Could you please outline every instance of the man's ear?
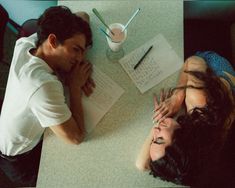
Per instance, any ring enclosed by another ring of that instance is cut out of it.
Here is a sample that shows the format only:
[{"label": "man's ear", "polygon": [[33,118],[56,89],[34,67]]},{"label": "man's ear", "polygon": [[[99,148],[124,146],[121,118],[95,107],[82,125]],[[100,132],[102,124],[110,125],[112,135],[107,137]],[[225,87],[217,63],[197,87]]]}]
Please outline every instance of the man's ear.
[{"label": "man's ear", "polygon": [[58,45],[57,39],[55,34],[49,34],[48,39],[49,44],[51,48],[56,48]]}]

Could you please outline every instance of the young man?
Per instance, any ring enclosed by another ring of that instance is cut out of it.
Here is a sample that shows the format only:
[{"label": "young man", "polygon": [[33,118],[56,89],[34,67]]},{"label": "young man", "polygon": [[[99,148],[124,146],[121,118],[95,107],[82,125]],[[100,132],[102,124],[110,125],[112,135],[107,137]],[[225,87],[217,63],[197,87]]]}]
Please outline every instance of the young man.
[{"label": "young man", "polygon": [[[59,137],[69,143],[78,144],[83,141],[85,134],[83,110],[81,101],[82,91],[87,95],[91,93],[94,86],[94,81],[90,78],[92,70],[91,64],[84,60],[85,53],[87,49],[92,43],[92,35],[90,27],[88,23],[89,17],[84,13],[80,17],[70,11],[67,7],[58,6],[47,9],[38,20],[38,32],[29,37],[19,39],[16,44],[12,61],[3,105],[0,120],[0,167],[12,181],[21,186],[35,186],[36,182],[42,141],[42,136],[45,128],[48,127]],[[62,82],[65,82],[69,89],[70,101],[70,107],[65,103],[65,99]]]}]

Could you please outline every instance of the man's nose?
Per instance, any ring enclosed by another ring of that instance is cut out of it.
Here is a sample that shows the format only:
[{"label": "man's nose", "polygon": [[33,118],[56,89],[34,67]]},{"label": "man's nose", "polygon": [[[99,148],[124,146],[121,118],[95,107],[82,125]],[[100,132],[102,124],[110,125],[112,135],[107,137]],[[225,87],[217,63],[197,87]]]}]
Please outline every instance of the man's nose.
[{"label": "man's nose", "polygon": [[85,51],[81,53],[81,57],[82,61],[84,60],[85,56]]},{"label": "man's nose", "polygon": [[77,53],[76,59],[77,63],[81,63],[84,59],[84,53],[79,53],[78,55]]},{"label": "man's nose", "polygon": [[75,65],[80,64],[81,61],[79,59],[75,59]]}]

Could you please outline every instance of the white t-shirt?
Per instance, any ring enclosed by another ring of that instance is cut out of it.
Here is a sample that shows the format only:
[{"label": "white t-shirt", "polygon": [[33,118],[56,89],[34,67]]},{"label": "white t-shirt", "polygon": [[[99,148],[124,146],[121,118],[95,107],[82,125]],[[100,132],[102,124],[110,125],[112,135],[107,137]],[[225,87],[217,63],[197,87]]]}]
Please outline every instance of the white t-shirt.
[{"label": "white t-shirt", "polygon": [[50,126],[62,124],[71,117],[71,113],[65,101],[64,92],[62,83],[58,80],[57,76],[53,74],[53,70],[41,59],[30,54],[29,50],[36,47],[37,35],[34,34],[27,38],[22,38],[17,41],[15,47],[7,84],[5,96],[0,117],[0,150],[4,155],[12,156],[24,153],[32,149],[40,140],[45,128]]}]

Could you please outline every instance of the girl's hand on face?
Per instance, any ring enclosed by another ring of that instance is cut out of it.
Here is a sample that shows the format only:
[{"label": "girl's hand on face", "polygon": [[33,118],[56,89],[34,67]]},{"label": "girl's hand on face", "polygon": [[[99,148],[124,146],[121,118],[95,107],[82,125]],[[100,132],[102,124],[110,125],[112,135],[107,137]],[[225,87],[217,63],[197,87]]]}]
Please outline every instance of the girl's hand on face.
[{"label": "girl's hand on face", "polygon": [[176,111],[174,100],[174,98],[172,94],[172,90],[171,88],[167,90],[169,91],[164,91],[164,89],[161,90],[160,98],[160,102],[158,105],[157,97],[155,94],[154,99],[154,110],[153,121],[157,123],[163,122],[162,121],[166,118],[172,116],[176,113],[178,109]]},{"label": "girl's hand on face", "polygon": [[[157,96],[154,92],[153,100],[154,98],[154,113],[156,108],[157,109],[159,107],[159,103],[157,97]],[[153,126],[154,124],[153,129],[159,125],[159,121],[155,116],[154,118],[154,114],[152,120],[153,118]]]}]

